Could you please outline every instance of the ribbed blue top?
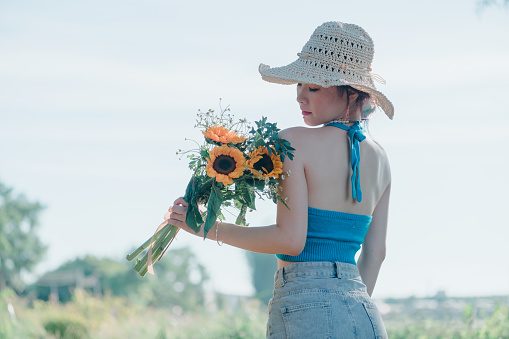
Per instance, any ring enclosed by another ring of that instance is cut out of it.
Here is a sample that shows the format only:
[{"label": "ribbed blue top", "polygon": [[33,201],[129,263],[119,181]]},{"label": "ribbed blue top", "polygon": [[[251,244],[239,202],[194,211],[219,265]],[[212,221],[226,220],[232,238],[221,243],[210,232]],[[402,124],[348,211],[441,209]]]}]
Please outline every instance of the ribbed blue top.
[{"label": "ribbed blue top", "polygon": [[298,256],[293,256],[281,254],[275,254],[280,260],[293,262],[314,261],[339,262],[349,263],[355,265],[355,255],[363,242],[372,220],[372,216],[353,214],[341,212],[325,210],[308,207],[308,226],[307,237],[304,249]]}]

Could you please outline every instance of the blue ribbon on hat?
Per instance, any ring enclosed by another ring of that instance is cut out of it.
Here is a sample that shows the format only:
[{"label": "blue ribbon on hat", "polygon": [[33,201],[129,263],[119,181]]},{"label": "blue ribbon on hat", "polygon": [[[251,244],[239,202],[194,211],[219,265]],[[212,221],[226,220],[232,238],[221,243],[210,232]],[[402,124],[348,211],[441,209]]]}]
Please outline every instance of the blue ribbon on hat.
[{"label": "blue ribbon on hat", "polygon": [[351,149],[351,166],[353,173],[351,178],[352,184],[352,196],[355,201],[356,198],[358,202],[362,202],[362,194],[360,182],[360,171],[359,173],[360,154],[359,143],[366,139],[366,136],[363,134],[364,130],[358,120],[351,126],[347,126],[341,123],[337,122],[331,122],[324,125],[327,126],[333,126],[344,130],[348,132],[348,136],[350,141]]}]

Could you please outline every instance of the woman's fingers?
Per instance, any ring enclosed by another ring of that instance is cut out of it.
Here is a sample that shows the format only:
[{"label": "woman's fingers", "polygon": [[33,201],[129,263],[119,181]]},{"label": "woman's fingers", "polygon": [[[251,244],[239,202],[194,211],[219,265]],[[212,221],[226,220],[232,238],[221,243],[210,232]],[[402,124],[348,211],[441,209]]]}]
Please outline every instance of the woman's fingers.
[{"label": "woman's fingers", "polygon": [[167,212],[164,216],[164,220],[166,220],[170,219],[171,214],[171,210],[168,211],[170,212]]},{"label": "woman's fingers", "polygon": [[190,233],[197,234],[185,223],[188,207],[188,203],[182,198],[184,197],[179,197],[174,201],[174,205],[169,208],[167,213],[164,215],[164,219],[171,225],[178,227]]},{"label": "woman's fingers", "polygon": [[177,219],[171,218],[166,221],[171,225],[181,228],[185,228],[186,224],[182,221]]},{"label": "woman's fingers", "polygon": [[164,219],[170,224],[187,230],[187,226],[185,222],[188,207],[187,209],[188,204],[184,200],[181,196],[175,200],[174,205],[169,208],[167,213],[164,215]]},{"label": "woman's fingers", "polygon": [[[188,205],[183,198],[184,197],[179,197],[179,198],[175,200],[174,205],[169,208],[167,213],[164,216],[164,220],[168,220],[173,219],[179,221],[184,221],[186,216],[187,211],[187,207]],[[177,226],[179,225],[174,225]]]},{"label": "woman's fingers", "polygon": [[171,212],[177,214],[186,214],[188,208],[183,206],[177,205],[175,205],[171,207]]},{"label": "woman's fingers", "polygon": [[188,206],[188,203],[182,198],[184,197],[179,197],[179,198],[175,200],[174,205],[180,205],[186,207]]}]

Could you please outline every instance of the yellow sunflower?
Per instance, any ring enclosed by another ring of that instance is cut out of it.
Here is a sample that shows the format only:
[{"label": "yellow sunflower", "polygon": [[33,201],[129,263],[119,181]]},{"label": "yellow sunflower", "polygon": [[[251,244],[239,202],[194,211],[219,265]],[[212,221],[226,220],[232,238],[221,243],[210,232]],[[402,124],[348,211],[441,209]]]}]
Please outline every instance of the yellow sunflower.
[{"label": "yellow sunflower", "polygon": [[264,179],[268,177],[274,178],[278,178],[279,174],[283,174],[283,164],[281,160],[279,155],[274,152],[270,155],[267,148],[260,145],[257,149],[250,153],[249,158],[250,158],[247,162],[247,166],[251,172],[264,178]]},{"label": "yellow sunflower", "polygon": [[217,181],[222,182],[225,186],[233,183],[233,178],[237,178],[241,176],[245,168],[245,161],[244,154],[239,150],[235,148],[229,147],[227,145],[223,145],[214,148],[209,154],[208,163],[206,167],[208,177],[215,177]]},{"label": "yellow sunflower", "polygon": [[228,143],[232,143],[236,144],[245,141],[245,137],[237,135],[238,134],[220,126],[211,126],[206,131],[202,132],[205,137],[212,140],[226,144]]}]

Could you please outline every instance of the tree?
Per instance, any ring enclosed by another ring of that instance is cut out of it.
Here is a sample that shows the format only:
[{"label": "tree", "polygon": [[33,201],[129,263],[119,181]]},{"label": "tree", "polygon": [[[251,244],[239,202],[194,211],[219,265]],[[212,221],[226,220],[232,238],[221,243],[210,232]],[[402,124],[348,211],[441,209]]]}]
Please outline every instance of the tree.
[{"label": "tree", "polygon": [[277,262],[274,255],[263,254],[252,252],[246,252],[247,259],[251,267],[252,275],[252,282],[256,292],[255,297],[267,304],[272,295],[274,280],[274,275],[277,269]]},{"label": "tree", "polygon": [[490,7],[504,8],[508,8],[509,6],[509,0],[478,0],[477,3],[477,11],[480,13],[484,10]]},{"label": "tree", "polygon": [[[140,290],[146,295],[151,306],[161,306],[174,308],[174,310],[179,311],[202,309],[205,301],[205,293],[203,287],[204,284],[209,278],[204,266],[198,262],[197,258],[187,246],[182,248],[169,249],[161,260],[154,266],[155,276],[146,277],[140,277],[134,270],[130,269],[128,274],[132,276],[133,272],[138,280],[150,280],[150,285],[140,286]],[[150,290],[145,288],[150,286]],[[132,263],[128,266],[132,267]]]},{"label": "tree", "polygon": [[72,294],[75,288],[84,288],[96,294],[107,294],[126,297],[135,303],[143,305],[176,308],[177,311],[197,310],[203,307],[205,296],[203,285],[208,278],[205,268],[198,261],[189,248],[172,249],[170,248],[162,259],[154,266],[155,276],[140,277],[138,273],[132,269],[133,264],[123,259],[118,261],[113,259],[99,258],[89,255],[66,262],[55,270],[45,274],[36,282],[34,287],[39,299],[48,300],[51,293],[58,294],[58,301],[66,302],[72,299]]},{"label": "tree", "polygon": [[42,258],[46,248],[40,241],[36,234],[39,214],[42,210],[43,206],[37,202],[31,202],[23,195],[19,195],[15,196],[12,190],[0,182],[0,290],[8,287],[12,288],[19,293],[24,290],[24,284],[21,278],[21,274],[30,272]]},{"label": "tree", "polygon": [[126,265],[126,269],[115,276],[113,276],[104,284],[110,286],[109,288],[114,295],[126,296],[130,299],[140,304],[157,307],[167,307],[172,308],[177,312],[181,312],[202,309],[205,301],[205,297],[204,284],[209,278],[204,266],[199,263],[195,255],[188,247],[178,248],[172,248],[170,247],[161,260],[154,265],[155,276],[148,275],[141,277],[138,273],[132,269],[134,263],[123,260],[123,264]]}]

